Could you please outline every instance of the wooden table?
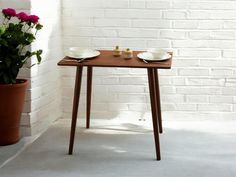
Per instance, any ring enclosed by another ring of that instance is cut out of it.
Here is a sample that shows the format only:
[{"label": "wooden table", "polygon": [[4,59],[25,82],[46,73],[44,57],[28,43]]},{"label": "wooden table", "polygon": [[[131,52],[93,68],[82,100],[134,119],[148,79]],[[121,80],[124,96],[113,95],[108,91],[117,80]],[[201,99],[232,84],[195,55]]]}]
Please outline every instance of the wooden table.
[{"label": "wooden table", "polygon": [[77,117],[79,102],[81,88],[82,74],[83,67],[87,67],[87,99],[86,128],[90,128],[90,115],[91,103],[92,81],[92,77],[93,67],[113,67],[136,68],[146,68],[147,70],[149,86],[150,94],[151,108],[153,124],[153,128],[154,136],[156,151],[156,159],[159,160],[161,159],[160,148],[159,135],[159,131],[161,134],[163,130],[162,128],[161,107],[160,98],[160,94],[158,76],[158,69],[171,69],[172,57],[166,61],[148,63],[148,64],[137,58],[137,54],[142,51],[134,51],[134,56],[131,60],[126,60],[121,57],[115,57],[112,55],[112,51],[105,50],[101,50],[101,55],[93,59],[79,63],[79,62],[68,57],[63,58],[58,64],[60,66],[73,66],[77,67],[74,92],[73,107],[70,138],[69,151],[70,156],[73,152],[73,149],[75,133]]}]

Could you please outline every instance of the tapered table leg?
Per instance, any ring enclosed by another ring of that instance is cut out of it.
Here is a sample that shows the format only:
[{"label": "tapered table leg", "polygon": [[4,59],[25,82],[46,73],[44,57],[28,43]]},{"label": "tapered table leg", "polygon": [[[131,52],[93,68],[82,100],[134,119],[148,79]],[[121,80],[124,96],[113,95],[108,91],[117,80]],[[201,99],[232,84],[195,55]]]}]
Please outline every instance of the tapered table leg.
[{"label": "tapered table leg", "polygon": [[75,135],[76,125],[77,117],[79,102],[81,88],[82,74],[83,67],[82,66],[78,66],[76,72],[75,86],[74,91],[73,108],[72,115],[71,128],[70,137],[69,152],[70,156],[73,152],[74,139]]},{"label": "tapered table leg", "polygon": [[155,91],[155,95],[157,103],[156,106],[158,118],[159,128],[159,132],[161,133],[163,132],[162,121],[161,108],[160,93],[159,81],[158,76],[158,71],[157,69],[153,69],[154,71],[154,75],[155,83],[154,81]]},{"label": "tapered table leg", "polygon": [[86,115],[87,113],[86,118],[86,128],[89,128],[90,126],[90,117],[91,107],[91,103],[92,83],[93,68],[92,67],[88,67],[87,70],[87,106]]},{"label": "tapered table leg", "polygon": [[155,144],[156,154],[156,158],[157,160],[161,160],[160,147],[159,136],[158,125],[157,114],[155,94],[155,88],[154,84],[155,82],[154,73],[154,69],[152,68],[148,68],[148,76],[149,86],[150,96],[151,106],[152,114],[153,128]]}]

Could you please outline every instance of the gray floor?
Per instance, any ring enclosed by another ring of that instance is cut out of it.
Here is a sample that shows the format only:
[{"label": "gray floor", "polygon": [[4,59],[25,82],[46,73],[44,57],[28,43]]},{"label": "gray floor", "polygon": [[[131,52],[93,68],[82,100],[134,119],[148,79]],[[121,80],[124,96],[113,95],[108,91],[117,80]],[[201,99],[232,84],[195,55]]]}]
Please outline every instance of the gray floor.
[{"label": "gray floor", "polygon": [[162,161],[155,161],[155,157],[153,136],[149,122],[134,123],[128,122],[109,121],[97,122],[93,121],[91,130],[87,130],[83,128],[79,128],[76,133],[75,147],[73,156],[67,155],[69,131],[70,122],[66,120],[60,120],[14,159],[0,169],[0,176],[3,177],[99,177],[232,177],[236,176],[236,121],[189,121],[164,121],[165,132],[161,137],[161,141]]}]

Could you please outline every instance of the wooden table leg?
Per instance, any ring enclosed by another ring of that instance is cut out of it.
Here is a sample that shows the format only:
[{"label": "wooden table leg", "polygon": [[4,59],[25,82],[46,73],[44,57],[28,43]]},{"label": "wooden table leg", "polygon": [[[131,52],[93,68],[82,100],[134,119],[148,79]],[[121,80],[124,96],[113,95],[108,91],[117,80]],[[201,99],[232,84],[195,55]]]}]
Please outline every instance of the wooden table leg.
[{"label": "wooden table leg", "polygon": [[154,71],[154,75],[155,83],[154,81],[155,91],[155,95],[157,103],[156,106],[158,118],[159,126],[159,132],[161,133],[163,132],[162,121],[161,108],[160,93],[159,81],[158,76],[158,71],[157,69],[153,69]]},{"label": "wooden table leg", "polygon": [[92,85],[92,78],[93,68],[91,67],[87,67],[87,103],[86,118],[86,128],[89,128],[90,126],[90,119],[91,105],[91,101]]},{"label": "wooden table leg", "polygon": [[148,68],[148,76],[149,86],[150,96],[151,106],[152,114],[153,128],[155,144],[156,152],[156,158],[157,160],[161,160],[160,148],[159,135],[158,127],[157,114],[155,94],[155,88],[154,84],[155,82],[154,73],[154,69],[152,68]]},{"label": "wooden table leg", "polygon": [[74,139],[75,135],[76,125],[77,117],[79,102],[80,92],[81,88],[82,74],[83,67],[82,66],[78,66],[76,72],[75,86],[74,91],[73,108],[72,117],[71,126],[70,139],[69,150],[69,154],[70,156],[73,152]]}]

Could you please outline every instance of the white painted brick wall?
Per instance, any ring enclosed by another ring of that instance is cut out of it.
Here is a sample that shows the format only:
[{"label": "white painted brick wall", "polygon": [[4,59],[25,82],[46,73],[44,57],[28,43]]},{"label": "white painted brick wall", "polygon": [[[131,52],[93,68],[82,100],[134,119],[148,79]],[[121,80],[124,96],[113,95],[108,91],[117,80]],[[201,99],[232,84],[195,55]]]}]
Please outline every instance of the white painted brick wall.
[{"label": "white painted brick wall", "polygon": [[30,111],[31,117],[34,121],[31,126],[31,134],[35,134],[41,132],[47,128],[52,122],[60,117],[62,113],[61,108],[61,80],[60,76],[59,69],[57,65],[58,60],[62,57],[61,27],[61,2],[56,0],[47,1],[47,6],[45,6],[45,1],[31,0],[31,13],[36,14],[40,17],[40,21],[45,27],[38,33],[37,40],[32,46],[32,49],[43,49],[43,56],[42,63],[31,68],[31,75],[30,79],[31,83],[31,90],[40,90],[40,94],[37,94],[38,97],[34,98],[31,98],[31,107]]},{"label": "white painted brick wall", "polygon": [[[121,0],[117,1],[111,0],[63,0],[63,28],[64,52],[71,46],[78,46],[91,47],[97,49],[112,49],[116,45],[120,45],[122,48],[129,47],[135,50],[144,50],[150,47],[166,48],[174,51],[173,66],[172,70],[160,71],[160,76],[162,107],[164,111],[185,111],[199,113],[214,113],[235,112],[236,89],[235,85],[236,69],[236,2],[231,0],[190,0]],[[120,116],[129,115],[136,115],[141,116],[146,112],[150,111],[147,79],[146,74],[146,70],[105,68],[105,69],[96,68],[94,74],[96,76],[94,82],[93,105],[101,104],[100,107],[92,106],[92,117]],[[70,118],[71,103],[69,106],[67,100],[72,100],[74,71],[68,69],[62,69],[62,76],[64,81],[71,80],[63,84],[63,90],[70,89],[63,94],[63,106],[66,112],[63,117]],[[84,108],[85,104],[85,98],[82,97],[80,105]],[[101,110],[105,114],[100,114]],[[82,111],[84,117],[84,109]]]}]

